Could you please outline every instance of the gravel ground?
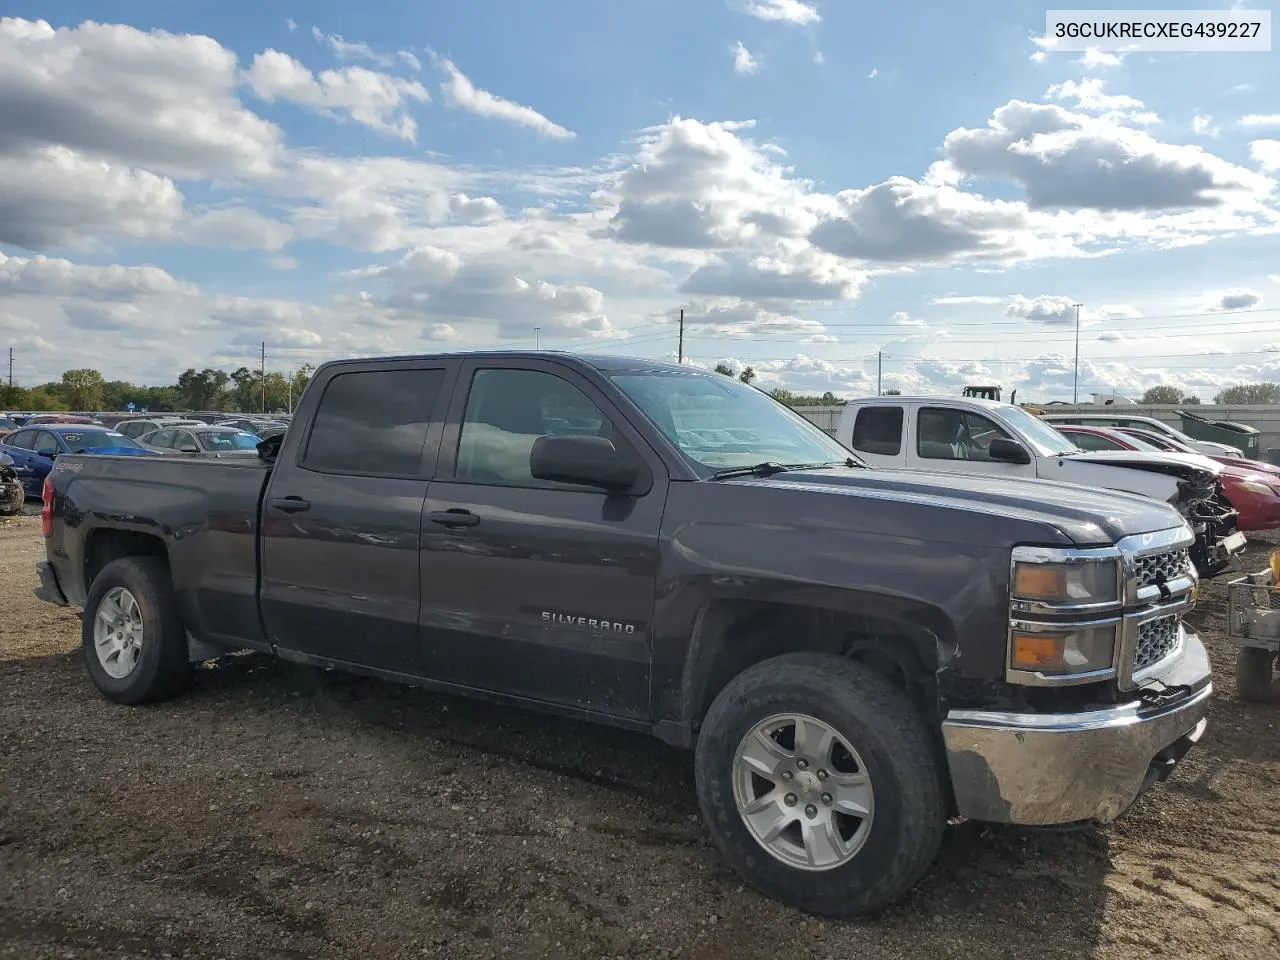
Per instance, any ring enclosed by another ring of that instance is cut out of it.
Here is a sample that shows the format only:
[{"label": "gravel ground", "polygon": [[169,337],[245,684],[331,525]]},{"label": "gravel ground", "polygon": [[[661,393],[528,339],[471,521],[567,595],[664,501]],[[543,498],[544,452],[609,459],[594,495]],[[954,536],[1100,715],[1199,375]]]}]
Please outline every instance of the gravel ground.
[{"label": "gravel ground", "polygon": [[33,599],[33,564],[44,554],[36,517],[0,522],[0,957],[383,958],[387,957],[800,958],[1280,957],[1280,704],[1244,705],[1234,695],[1231,652],[1221,639],[1222,589],[1212,584],[1195,617],[1209,642],[1218,676],[1209,733],[1176,774],[1107,831],[1042,832],[957,823],[950,828],[939,863],[903,903],[874,921],[838,922],[810,918],[747,892],[720,864],[697,823],[688,757],[649,738],[244,656],[201,671],[191,692],[170,703],[135,710],[110,705],[89,686],[78,650],[79,620]]}]

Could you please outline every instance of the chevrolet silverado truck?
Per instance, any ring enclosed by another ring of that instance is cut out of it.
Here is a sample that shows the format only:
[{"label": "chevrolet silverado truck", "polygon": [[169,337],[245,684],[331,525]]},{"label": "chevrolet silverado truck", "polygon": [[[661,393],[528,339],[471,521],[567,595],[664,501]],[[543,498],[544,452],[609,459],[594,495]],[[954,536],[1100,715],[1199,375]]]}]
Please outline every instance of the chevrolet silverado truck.
[{"label": "chevrolet silverado truck", "polygon": [[1168,773],[1203,732],[1212,676],[1202,643],[1184,621],[1199,583],[1188,553],[1195,537],[1182,516],[1159,500],[1056,483],[869,468],[822,431],[757,389],[713,373],[636,359],[502,352],[342,361],[322,365],[307,386],[291,429],[248,460],[60,456],[42,494],[47,559],[38,565],[40,598],[81,608],[88,677],[109,700],[131,705],[176,695],[192,680],[192,664],[240,649],[648,732],[692,751],[697,798],[707,831],[729,865],[760,891],[811,912],[834,915],[874,912],[903,895],[930,867],[949,817],[1038,825],[1113,820]]},{"label": "chevrolet silverado truck", "polygon": [[1208,579],[1228,570],[1247,544],[1244,533],[1238,530],[1238,514],[1227,499],[1220,478],[1223,468],[1212,461],[1188,462],[1186,458],[1160,452],[1082,451],[1048,422],[1012,404],[969,397],[892,397],[857,399],[845,405],[835,437],[873,465],[995,477],[1039,478],[1135,493],[1167,502],[1176,508],[1196,533],[1190,554],[1200,576]]}]

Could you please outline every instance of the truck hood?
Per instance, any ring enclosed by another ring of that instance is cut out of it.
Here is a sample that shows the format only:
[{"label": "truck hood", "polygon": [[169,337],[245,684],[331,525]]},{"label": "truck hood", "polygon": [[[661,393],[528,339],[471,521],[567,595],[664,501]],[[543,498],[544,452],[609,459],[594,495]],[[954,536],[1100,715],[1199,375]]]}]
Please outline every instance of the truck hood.
[{"label": "truck hood", "polygon": [[1109,544],[1132,534],[1149,533],[1183,525],[1182,517],[1171,507],[1147,497],[1114,491],[1092,489],[1073,484],[1031,479],[1005,479],[986,476],[921,471],[842,468],[795,470],[765,478],[746,478],[726,482],[755,484],[827,492],[832,494],[926,501],[942,507],[980,512],[993,512],[1054,526],[1075,543],[1083,545]]},{"label": "truck hood", "polygon": [[1167,474],[1187,480],[1202,481],[1208,477],[1217,477],[1221,475],[1223,466],[1201,455],[1171,452],[1121,451],[1076,452],[1069,455],[1069,460],[1079,462],[1088,462],[1117,467],[1123,467]]}]

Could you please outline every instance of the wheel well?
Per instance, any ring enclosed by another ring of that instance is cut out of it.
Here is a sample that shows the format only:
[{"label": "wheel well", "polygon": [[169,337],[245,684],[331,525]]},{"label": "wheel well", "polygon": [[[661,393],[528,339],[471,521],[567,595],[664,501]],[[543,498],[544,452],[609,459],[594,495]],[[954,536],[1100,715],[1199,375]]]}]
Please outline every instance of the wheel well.
[{"label": "wheel well", "polygon": [[131,556],[157,556],[168,561],[165,543],[159,537],[133,531],[111,530],[101,530],[91,533],[85,551],[84,588],[87,592],[99,572],[108,564],[120,558]]},{"label": "wheel well", "polygon": [[788,603],[762,602],[726,602],[713,605],[702,616],[691,654],[703,665],[686,682],[686,717],[695,731],[718,693],[740,672],[771,657],[794,652],[826,652],[860,661],[904,691],[918,711],[931,718],[937,712],[936,681],[938,654],[936,637],[922,626],[883,618]]}]

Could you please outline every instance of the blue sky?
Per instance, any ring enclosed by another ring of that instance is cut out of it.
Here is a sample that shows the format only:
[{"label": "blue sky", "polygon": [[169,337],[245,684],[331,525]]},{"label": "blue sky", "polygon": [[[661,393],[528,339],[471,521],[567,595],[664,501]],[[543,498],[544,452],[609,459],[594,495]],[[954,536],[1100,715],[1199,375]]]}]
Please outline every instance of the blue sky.
[{"label": "blue sky", "polygon": [[1045,7],[1023,3],[862,5],[828,0],[704,0],[700,3],[477,0],[463,4],[229,3],[11,3],[0,26],[0,102],[14,122],[0,136],[0,336],[16,349],[19,382],[46,380],[73,366],[97,366],[107,377],[167,383],[187,366],[239,366],[266,340],[269,365],[283,369],[336,356],[504,345],[666,355],[675,348],[674,316],[686,309],[686,354],[696,363],[752,364],[765,384],[852,396],[874,389],[877,353],[884,352],[885,386],[949,394],[968,381],[994,379],[1044,400],[1071,394],[1074,304],[1081,303],[1081,388],[1136,393],[1161,382],[1209,395],[1227,383],[1280,378],[1279,109],[1275,53],[1066,53],[1041,44]]}]

